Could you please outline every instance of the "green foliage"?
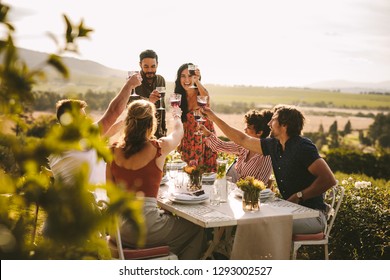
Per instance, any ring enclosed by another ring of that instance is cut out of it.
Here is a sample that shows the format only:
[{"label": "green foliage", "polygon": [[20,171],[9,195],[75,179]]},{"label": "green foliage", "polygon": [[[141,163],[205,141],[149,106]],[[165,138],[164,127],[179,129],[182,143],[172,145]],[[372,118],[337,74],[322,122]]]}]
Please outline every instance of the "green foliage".
[{"label": "green foliage", "polygon": [[[341,173],[336,173],[336,177],[341,185],[345,187],[345,194],[334,225],[332,229],[329,246],[330,258],[342,260],[388,260],[390,257],[390,210],[389,206],[390,192],[390,182],[382,179],[376,180],[371,177],[355,174],[348,175]],[[301,258],[318,259],[323,259],[323,248],[319,249],[319,246],[307,246],[300,252]]]},{"label": "green foliage", "polygon": [[376,140],[380,146],[385,148],[389,148],[390,146],[390,113],[385,114],[387,115],[381,114],[376,115],[374,122],[369,128],[368,136],[369,136],[375,144]]},{"label": "green foliage", "polygon": [[350,121],[349,119],[344,128],[344,135],[349,134],[352,132],[352,126]]},{"label": "green foliage", "polygon": [[[111,229],[116,216],[124,214],[132,218],[139,227],[140,236],[139,245],[144,244],[144,222],[142,212],[142,199],[117,187],[110,185],[100,185],[99,188],[105,188],[110,198],[110,204],[104,212],[100,211],[95,207],[92,193],[97,186],[89,185],[87,177],[87,165],[80,169],[70,186],[59,180],[54,182],[42,168],[47,162],[47,156],[51,154],[57,155],[70,150],[95,149],[99,157],[109,161],[112,157],[104,139],[100,138],[99,128],[93,124],[91,120],[78,114],[69,114],[68,119],[63,126],[53,125],[54,119],[45,117],[33,120],[28,112],[28,107],[35,101],[31,89],[44,74],[41,69],[30,70],[18,56],[17,50],[13,44],[13,27],[7,21],[7,15],[10,8],[0,3],[0,26],[7,32],[5,41],[0,41],[0,54],[3,61],[0,65],[0,180],[0,259],[94,259],[111,258],[105,240],[101,238],[100,233],[105,234],[105,228]],[[77,40],[81,37],[86,37],[92,29],[85,28],[82,21],[76,28],[64,15],[67,26],[65,46],[59,46],[58,53],[69,51],[77,52]],[[59,54],[51,54],[45,64],[52,66],[66,78],[68,71]],[[34,226],[37,213],[31,209],[40,209],[38,229],[39,234],[42,226],[42,215],[46,219],[47,225],[44,238],[35,236]]]},{"label": "green foliage", "polygon": [[386,152],[382,154],[378,155],[366,153],[360,151],[356,151],[348,149],[335,149],[329,150],[326,154],[326,160],[329,165],[333,171],[338,171],[343,172],[348,174],[353,173],[365,174],[372,177],[376,178],[380,178],[389,179],[390,175],[389,171],[390,169],[390,153]]},{"label": "green foliage", "polygon": [[43,115],[41,116],[40,116],[28,123],[27,132],[26,130],[26,135],[29,136],[40,138],[42,138],[47,134],[51,127],[52,127],[57,124],[57,119],[52,115]]},{"label": "green foliage", "polygon": [[308,138],[314,143],[319,150],[321,150],[322,147],[327,144],[327,138],[325,133],[321,132],[305,132],[303,135]]}]

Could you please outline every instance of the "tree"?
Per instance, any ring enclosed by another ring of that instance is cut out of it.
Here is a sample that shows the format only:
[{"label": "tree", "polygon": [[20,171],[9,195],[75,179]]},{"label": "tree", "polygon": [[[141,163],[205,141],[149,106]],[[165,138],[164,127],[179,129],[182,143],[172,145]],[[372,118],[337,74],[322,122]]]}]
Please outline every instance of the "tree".
[{"label": "tree", "polygon": [[377,143],[379,145],[383,147],[390,147],[390,146],[387,140],[390,136],[390,115],[388,112],[387,115],[380,113],[381,114],[377,114],[374,120],[374,123],[369,127],[368,136],[372,141],[373,143]]},{"label": "tree", "polygon": [[338,124],[336,120],[335,120],[329,128],[329,134],[337,134],[338,132]]},{"label": "tree", "polygon": [[344,128],[344,135],[350,134],[352,131],[352,126],[350,121],[349,119]]},{"label": "tree", "polygon": [[337,121],[334,121],[332,125],[330,126],[329,131],[329,135],[330,139],[329,148],[336,148],[340,146],[339,142],[338,127]]}]

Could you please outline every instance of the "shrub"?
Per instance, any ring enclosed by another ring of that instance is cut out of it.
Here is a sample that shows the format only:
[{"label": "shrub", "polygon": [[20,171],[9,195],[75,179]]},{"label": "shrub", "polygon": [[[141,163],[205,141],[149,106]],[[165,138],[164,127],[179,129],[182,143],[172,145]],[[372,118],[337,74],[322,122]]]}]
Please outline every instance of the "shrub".
[{"label": "shrub", "polygon": [[[329,245],[330,259],[357,260],[369,260],[390,259],[390,215],[389,217],[390,182],[382,179],[376,180],[370,177],[363,175],[336,173],[336,177],[345,189],[345,195],[332,230]],[[323,249],[318,246],[305,246],[300,253],[301,258],[319,259],[323,259]]]},{"label": "shrub", "polygon": [[358,173],[364,174],[375,178],[379,178],[390,179],[390,173],[388,172],[390,169],[390,153],[384,153],[380,155],[369,154],[358,151],[349,150],[345,149],[333,149],[328,151],[326,155],[326,160],[329,165],[333,171],[337,171],[349,174]]}]

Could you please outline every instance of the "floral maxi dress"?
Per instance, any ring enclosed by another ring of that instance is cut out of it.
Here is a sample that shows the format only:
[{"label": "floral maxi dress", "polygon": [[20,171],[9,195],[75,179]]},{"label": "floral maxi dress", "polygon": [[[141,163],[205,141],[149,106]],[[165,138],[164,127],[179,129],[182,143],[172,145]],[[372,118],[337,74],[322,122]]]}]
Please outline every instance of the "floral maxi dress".
[{"label": "floral maxi dress", "polygon": [[[184,129],[184,136],[178,149],[181,154],[183,160],[188,163],[192,160],[197,160],[198,164],[202,164],[208,166],[207,172],[215,171],[216,165],[217,153],[213,151],[205,145],[204,135],[197,135],[196,133],[198,130],[197,123],[194,116],[192,112],[187,112],[187,121],[183,123]],[[213,133],[215,133],[214,127],[211,121],[206,119],[204,125],[207,129]]]}]

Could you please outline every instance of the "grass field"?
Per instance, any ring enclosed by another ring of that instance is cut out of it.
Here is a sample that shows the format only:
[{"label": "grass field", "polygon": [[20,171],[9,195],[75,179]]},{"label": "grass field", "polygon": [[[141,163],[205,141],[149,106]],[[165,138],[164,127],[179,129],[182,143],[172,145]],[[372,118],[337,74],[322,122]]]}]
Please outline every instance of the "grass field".
[{"label": "grass field", "polygon": [[[327,133],[331,124],[336,120],[338,124],[338,129],[342,131],[344,127],[348,120],[350,120],[352,125],[352,130],[366,130],[372,124],[374,120],[370,118],[356,117],[351,117],[335,116],[333,117],[329,116],[325,116],[309,115],[305,114],[307,122],[302,132],[317,132],[319,129],[321,123]],[[218,114],[219,118],[220,117],[230,125],[242,131],[244,130],[244,124],[243,115],[239,114]],[[172,127],[170,122],[170,118],[168,116],[167,121],[167,125],[169,132]],[[224,135],[219,128],[215,126],[216,131],[218,136]]]},{"label": "grass field", "polygon": [[[278,88],[262,87],[240,86],[228,86],[205,84],[210,94],[212,102],[221,104],[230,105],[234,102],[246,103],[258,105],[259,104],[270,106],[278,104],[292,104],[302,106],[310,106],[334,108],[352,108],[375,109],[390,110],[390,95],[378,95],[356,94],[329,91],[304,88]],[[108,77],[104,78],[74,74],[69,81],[65,83],[60,78],[52,79],[51,77],[50,82],[42,83],[34,87],[34,90],[48,91],[51,90],[61,93],[84,93],[89,90],[97,92],[103,92],[110,91],[117,92],[122,86],[125,80],[117,77]],[[174,86],[173,82],[167,82],[167,92],[174,92]]]}]

